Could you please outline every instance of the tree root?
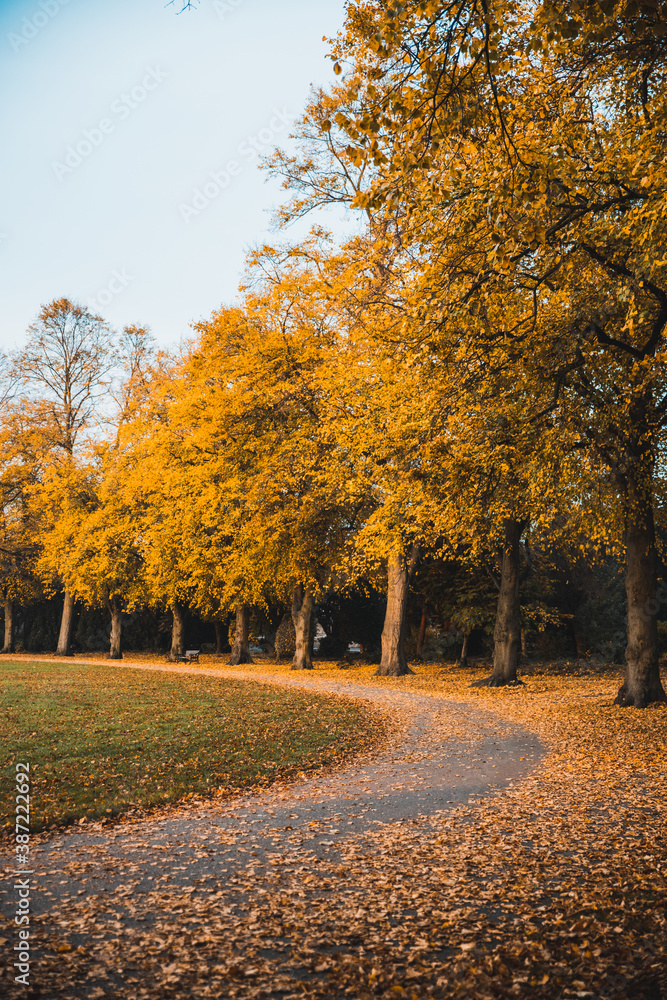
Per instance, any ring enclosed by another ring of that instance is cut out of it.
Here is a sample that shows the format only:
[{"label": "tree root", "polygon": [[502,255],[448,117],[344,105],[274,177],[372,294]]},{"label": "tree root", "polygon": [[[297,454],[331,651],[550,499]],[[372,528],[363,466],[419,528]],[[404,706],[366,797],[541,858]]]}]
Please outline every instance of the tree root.
[{"label": "tree root", "polygon": [[620,688],[613,704],[622,707],[634,707],[643,709],[652,704],[667,703],[667,696],[660,682],[656,685],[652,685],[648,691],[644,691],[637,695],[631,694],[628,690],[627,682],[624,682]]},{"label": "tree root", "polygon": [[379,667],[372,676],[381,676],[394,677],[412,675],[415,673],[408,665],[404,668],[395,668],[383,669]]}]

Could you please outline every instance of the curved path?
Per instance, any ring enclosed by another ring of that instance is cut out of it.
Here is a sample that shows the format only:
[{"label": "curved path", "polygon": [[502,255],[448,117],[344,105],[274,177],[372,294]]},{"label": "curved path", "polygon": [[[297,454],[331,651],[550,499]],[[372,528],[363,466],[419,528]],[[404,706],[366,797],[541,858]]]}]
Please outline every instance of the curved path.
[{"label": "curved path", "polygon": [[[287,854],[307,846],[309,853],[334,859],[344,849],[347,837],[371,832],[377,824],[418,820],[489,794],[526,776],[545,753],[537,736],[473,705],[382,686],[319,679],[316,675],[289,676],[240,671],[188,668],[186,672],[301,688],[360,699],[393,716],[395,733],[390,745],[364,762],[356,761],[336,773],[304,780],[254,795],[242,795],[221,804],[209,803],[192,809],[118,825],[98,834],[74,828],[33,849],[32,858],[41,891],[34,898],[34,912],[46,912],[55,898],[112,891],[132,880],[134,893],[206,880],[209,887],[229,882],[235,872],[246,868],[251,853],[253,869],[266,863],[268,855]],[[84,857],[86,862],[63,872],[62,862]],[[129,668],[184,671],[178,668],[123,664]],[[203,853],[200,845],[211,838],[218,849]]]}]

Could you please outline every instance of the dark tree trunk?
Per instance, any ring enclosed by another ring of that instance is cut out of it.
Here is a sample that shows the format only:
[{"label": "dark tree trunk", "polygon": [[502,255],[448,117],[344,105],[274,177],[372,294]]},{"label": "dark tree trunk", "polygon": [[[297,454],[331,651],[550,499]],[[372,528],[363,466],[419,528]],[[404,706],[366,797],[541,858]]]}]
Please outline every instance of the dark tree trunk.
[{"label": "dark tree trunk", "polygon": [[235,665],[253,662],[250,654],[249,645],[250,608],[247,604],[241,603],[236,606],[236,624],[234,641],[229,662],[230,665]]},{"label": "dark tree trunk", "polygon": [[463,638],[461,653],[456,665],[464,668],[468,667],[468,662],[467,658],[469,642],[469,632],[465,632]]},{"label": "dark tree trunk", "polygon": [[13,602],[8,596],[5,600],[4,631],[4,645],[1,651],[3,653],[13,653]]},{"label": "dark tree trunk", "polygon": [[520,683],[517,678],[517,668],[519,663],[521,650],[521,632],[519,591],[520,571],[519,563],[520,537],[526,525],[525,521],[507,517],[504,522],[504,539],[501,557],[501,577],[494,636],[493,670],[491,676],[483,681],[477,682],[477,686],[489,686],[496,687]]},{"label": "dark tree trunk", "polygon": [[169,660],[173,662],[184,656],[185,650],[185,637],[186,615],[184,607],[178,601],[174,601],[172,608],[173,619],[172,630],[172,639]]},{"label": "dark tree trunk", "polygon": [[408,666],[404,648],[409,580],[417,561],[419,550],[418,546],[413,545],[407,557],[402,549],[396,548],[391,554],[388,561],[387,605],[381,641],[382,645],[381,661],[375,676],[401,676],[414,673]]},{"label": "dark tree trunk", "polygon": [[57,656],[72,656],[70,648],[74,616],[74,599],[69,590],[65,589],[64,602],[57,648],[55,654]]},{"label": "dark tree trunk", "polygon": [[425,639],[427,620],[425,605],[422,609],[422,613],[421,618],[417,644],[416,653],[417,658],[422,659],[422,651]]},{"label": "dark tree trunk", "polygon": [[109,610],[111,618],[110,651],[108,655],[108,659],[122,659],[122,624],[121,605],[119,599],[115,597],[109,601]]},{"label": "dark tree trunk", "polygon": [[222,623],[216,620],[214,623],[215,634],[216,638],[216,645],[215,654],[219,656],[223,655],[224,647],[225,643]]},{"label": "dark tree trunk", "polygon": [[295,630],[295,651],[291,670],[308,670],[313,669],[311,654],[311,625],[314,600],[312,594],[305,590],[304,586],[300,584],[293,588],[292,605],[292,618]]},{"label": "dark tree trunk", "polygon": [[645,707],[650,703],[667,701],[667,697],[661,681],[659,669],[657,615],[661,603],[657,599],[657,557],[652,499],[651,475],[635,475],[631,472],[623,480],[626,557],[626,587],[628,619],[625,680],[619,691],[614,703],[623,706]]}]

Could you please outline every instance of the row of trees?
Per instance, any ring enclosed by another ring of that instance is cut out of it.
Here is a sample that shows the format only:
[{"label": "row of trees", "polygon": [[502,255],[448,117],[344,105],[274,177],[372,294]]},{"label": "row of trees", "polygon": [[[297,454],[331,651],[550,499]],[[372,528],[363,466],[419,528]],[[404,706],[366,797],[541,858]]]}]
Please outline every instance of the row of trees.
[{"label": "row of trees", "polygon": [[521,643],[521,582],[536,550],[561,549],[625,560],[627,603],[626,678],[616,701],[641,707],[665,699],[658,664],[659,552],[655,529],[662,516],[662,451],[667,410],[664,339],[667,311],[665,40],[655,6],[411,1],[403,4],[353,3],[332,54],[342,83],[313,97],[297,129],[298,153],[276,154],[268,166],[293,194],[281,213],[285,222],[327,204],[346,205],[360,216],[359,234],[341,248],[317,227],[302,244],[262,248],[252,256],[238,302],[197,326],[194,341],[175,359],[151,352],[145,331],[131,329],[115,344],[102,321],[65,299],[44,308],[24,350],[9,361],[4,476],[9,598],[32,584],[25,565],[66,593],[59,651],[66,652],[73,599],[108,606],[112,622],[111,656],[120,656],[121,612],[143,604],[171,608],[174,620],[172,655],[181,652],[185,606],[215,619],[236,610],[233,663],[247,660],[249,608],[277,600],[289,603],[296,636],[295,669],[310,668],[313,607],[322,597],[384,578],[387,598],[379,674],[407,673],[404,645],[408,586],[417,565],[487,566],[498,580],[492,685],[516,682]]}]

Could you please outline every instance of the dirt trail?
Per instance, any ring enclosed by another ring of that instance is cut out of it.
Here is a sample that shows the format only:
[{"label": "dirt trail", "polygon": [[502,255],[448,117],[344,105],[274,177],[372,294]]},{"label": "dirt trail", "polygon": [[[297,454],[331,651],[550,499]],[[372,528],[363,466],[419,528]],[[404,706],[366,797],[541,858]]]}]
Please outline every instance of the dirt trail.
[{"label": "dirt trail", "polygon": [[[194,912],[217,913],[215,934],[228,945],[231,929],[258,927],[246,919],[286,884],[301,897],[307,895],[309,907],[345,907],[347,893],[357,898],[365,883],[364,861],[403,829],[427,834],[449,809],[480,800],[525,778],[546,754],[537,736],[473,705],[383,686],[317,677],[187,667],[187,672],[336,694],[366,701],[392,718],[390,744],[333,772],[227,800],[165,810],[157,815],[112,826],[69,829],[34,847],[31,909],[49,942],[64,936],[73,950],[69,983],[61,983],[56,973],[59,945],[48,945],[54,959],[35,953],[35,982],[41,964],[53,997],[126,997],[162,995],[155,980],[145,983],[145,993],[126,992],[117,964],[135,939],[155,928],[164,936],[171,906],[176,925],[188,919],[178,901],[185,898]],[[265,955],[267,981],[274,985],[280,968],[283,997],[307,971],[292,965],[291,944],[278,933]],[[238,988],[220,966],[227,997],[266,996],[259,984]],[[331,885],[323,876],[353,864],[358,874],[341,881],[337,899],[331,898]],[[4,913],[13,905],[12,879],[2,878]],[[125,663],[122,667],[183,672],[182,668]],[[132,983],[142,983],[145,974],[137,966]],[[219,956],[209,934],[207,948]],[[179,931],[184,946],[190,931]],[[278,895],[275,913],[283,908]]]},{"label": "dirt trail", "polygon": [[[131,823],[123,823],[96,834],[77,828],[56,835],[47,843],[35,846],[32,857],[41,890],[34,899],[34,912],[45,912],[55,897],[113,891],[131,877],[136,891],[149,891],[158,884],[183,885],[204,878],[210,885],[227,882],[232,872],[245,868],[251,850],[255,867],[276,851],[292,852],[307,846],[310,852],[334,860],[348,836],[367,833],[379,824],[418,820],[488,794],[524,777],[544,755],[544,748],[536,736],[473,705],[357,682],[323,680],[313,675],[287,676],[275,674],[189,667],[185,672],[247,680],[348,696],[368,702],[393,716],[395,731],[391,745],[365,761],[357,761],[334,774],[301,780],[257,795],[242,795],[225,803],[205,805]],[[88,860],[78,872],[47,874],[54,864],[84,854]],[[227,842],[203,858],[196,845],[210,839]],[[184,672],[183,668],[124,663],[123,668]]]}]

